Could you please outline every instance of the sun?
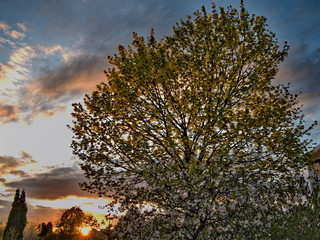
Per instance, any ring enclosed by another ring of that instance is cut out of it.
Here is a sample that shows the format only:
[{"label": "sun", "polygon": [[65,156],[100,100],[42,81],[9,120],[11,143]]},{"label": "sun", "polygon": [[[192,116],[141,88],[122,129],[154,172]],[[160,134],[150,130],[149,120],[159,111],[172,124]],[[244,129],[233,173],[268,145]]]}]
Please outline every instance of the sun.
[{"label": "sun", "polygon": [[91,228],[87,227],[81,229],[81,234],[84,236],[90,235],[89,234],[91,230]]}]

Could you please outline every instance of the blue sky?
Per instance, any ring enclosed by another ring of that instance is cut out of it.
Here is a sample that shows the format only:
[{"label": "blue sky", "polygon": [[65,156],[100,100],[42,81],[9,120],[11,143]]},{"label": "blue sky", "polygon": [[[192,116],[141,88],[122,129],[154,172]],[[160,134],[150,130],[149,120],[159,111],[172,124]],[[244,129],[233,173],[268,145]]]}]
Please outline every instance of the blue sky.
[{"label": "blue sky", "polygon": [[[202,0],[56,0],[27,0],[0,0],[0,178],[0,216],[5,216],[0,220],[5,221],[16,187],[25,188],[29,202],[29,220],[38,221],[53,218],[67,206],[80,205],[87,211],[97,211],[102,203],[93,196],[79,190],[77,183],[85,180],[78,166],[78,161],[72,154],[70,147],[72,134],[66,125],[71,123],[70,114],[72,110],[71,103],[80,101],[86,93],[90,94],[101,81],[105,81],[103,70],[108,68],[107,56],[115,54],[119,43],[126,46],[132,42],[132,31],[146,37],[154,27],[157,39],[171,34],[173,25],[204,5],[209,12],[213,1]],[[280,71],[275,79],[276,83],[291,83],[292,92],[302,92],[299,99],[308,124],[315,120],[320,120],[320,77],[320,1],[314,0],[245,0],[245,6],[249,12],[266,17],[270,30],[276,33],[279,43],[287,41],[291,48],[287,60],[280,65]],[[216,6],[230,6],[239,7],[241,0],[216,0]],[[320,143],[320,130],[317,126],[310,135],[316,143]]]}]

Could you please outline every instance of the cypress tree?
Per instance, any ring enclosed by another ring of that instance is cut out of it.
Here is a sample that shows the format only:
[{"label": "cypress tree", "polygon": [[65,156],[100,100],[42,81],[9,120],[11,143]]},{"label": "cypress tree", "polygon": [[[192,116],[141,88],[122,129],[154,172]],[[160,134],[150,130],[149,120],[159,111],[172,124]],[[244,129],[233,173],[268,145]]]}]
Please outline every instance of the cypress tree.
[{"label": "cypress tree", "polygon": [[23,190],[20,195],[20,190],[18,189],[17,188],[16,192],[10,213],[8,218],[7,225],[4,232],[3,239],[4,240],[22,240],[23,238],[23,232],[27,222],[27,218],[26,216],[27,212],[27,208],[25,192],[24,190]]}]

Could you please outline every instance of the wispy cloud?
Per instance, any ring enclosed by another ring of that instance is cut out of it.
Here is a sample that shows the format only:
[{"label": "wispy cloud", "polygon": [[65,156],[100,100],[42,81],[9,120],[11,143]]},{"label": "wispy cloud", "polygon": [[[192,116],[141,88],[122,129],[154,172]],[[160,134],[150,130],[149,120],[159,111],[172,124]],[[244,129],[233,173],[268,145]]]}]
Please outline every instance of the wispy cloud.
[{"label": "wispy cloud", "polygon": [[[39,114],[43,114],[47,116],[51,116],[58,112],[66,109],[65,99],[71,96],[76,92],[81,92],[81,82],[84,82],[83,75],[71,74],[73,79],[82,79],[78,85],[76,81],[72,81],[69,86],[73,85],[73,89],[68,88],[64,90],[62,86],[58,87],[59,81],[64,83],[64,80],[56,79],[60,77],[69,79],[70,75],[64,76],[56,69],[67,69],[78,55],[80,51],[72,51],[59,45],[46,46],[40,45],[36,45],[32,46],[22,42],[12,42],[4,38],[0,38],[0,43],[10,43],[12,50],[8,61],[0,64],[0,119],[4,124],[15,121],[22,120],[29,122]],[[1,29],[6,30],[11,28],[1,21]],[[26,30],[25,25],[18,25]],[[50,81],[53,77],[57,80]],[[46,83],[50,84],[46,88]],[[58,99],[60,96],[65,98]],[[59,92],[63,92],[61,95]]]},{"label": "wispy cloud", "polygon": [[15,46],[15,43],[12,41],[8,39],[6,39],[0,36],[0,46],[1,48],[4,44],[8,44],[13,47]]},{"label": "wispy cloud", "polygon": [[8,89],[16,89],[17,85],[22,84],[30,78],[30,72],[32,65],[32,61],[37,55],[33,48],[27,45],[25,45],[20,47],[14,48],[7,63],[0,63],[0,82],[2,89],[1,93]]},{"label": "wispy cloud", "polygon": [[[17,39],[22,40],[25,36],[26,35],[22,32],[17,31],[13,29],[11,29],[11,27],[9,25],[2,21],[1,23],[0,21],[0,28],[4,33],[6,35],[14,39]],[[24,25],[25,29],[27,28]]]},{"label": "wispy cloud", "polygon": [[25,23],[17,23],[17,26],[24,32],[29,32],[30,30],[27,26],[27,24]]}]

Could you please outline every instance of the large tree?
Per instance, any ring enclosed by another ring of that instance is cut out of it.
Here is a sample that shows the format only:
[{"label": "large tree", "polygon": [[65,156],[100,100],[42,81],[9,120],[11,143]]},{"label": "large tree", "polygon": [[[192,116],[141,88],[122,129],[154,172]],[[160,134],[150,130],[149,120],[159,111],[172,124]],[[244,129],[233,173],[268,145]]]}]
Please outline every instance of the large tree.
[{"label": "large tree", "polygon": [[97,86],[97,90],[85,97],[84,104],[74,104],[73,151],[82,161],[81,167],[89,181],[82,185],[85,190],[114,198],[114,202],[109,205],[110,211],[117,202],[125,210],[138,208],[140,213],[133,211],[139,220],[137,224],[129,224],[135,217],[129,217],[127,223],[122,219],[122,225],[129,226],[122,230],[128,239],[198,239],[257,238],[268,235],[267,229],[289,202],[297,202],[303,194],[298,170],[304,166],[310,142],[303,138],[309,131],[303,129],[303,119],[300,109],[296,107],[298,97],[290,93],[288,86],[273,83],[279,64],[287,55],[288,47],[287,43],[280,45],[272,32],[267,29],[266,19],[260,16],[250,15],[241,3],[240,10],[230,7],[217,10],[213,4],[212,13],[207,13],[204,7],[175,26],[172,35],[158,41],[154,37],[153,30],[146,41],[135,33],[132,46],[118,48],[118,54],[108,58],[114,67],[105,72],[108,81]]}]

